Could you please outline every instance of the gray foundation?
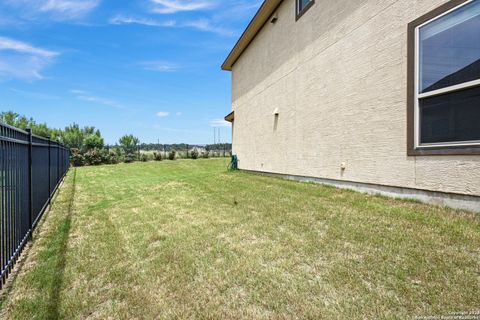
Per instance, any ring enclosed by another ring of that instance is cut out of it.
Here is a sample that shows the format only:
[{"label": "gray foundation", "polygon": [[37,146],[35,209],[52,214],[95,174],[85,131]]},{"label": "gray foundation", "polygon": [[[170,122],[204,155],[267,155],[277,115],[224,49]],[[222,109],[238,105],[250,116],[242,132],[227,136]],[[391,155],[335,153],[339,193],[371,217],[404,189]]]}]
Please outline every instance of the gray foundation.
[{"label": "gray foundation", "polygon": [[397,187],[338,180],[310,177],[274,173],[246,170],[242,171],[263,175],[282,178],[284,179],[303,182],[310,182],[332,186],[343,189],[347,189],[375,195],[381,195],[394,198],[409,199],[431,204],[450,207],[456,209],[461,209],[480,213],[480,197],[424,190],[409,188]]}]

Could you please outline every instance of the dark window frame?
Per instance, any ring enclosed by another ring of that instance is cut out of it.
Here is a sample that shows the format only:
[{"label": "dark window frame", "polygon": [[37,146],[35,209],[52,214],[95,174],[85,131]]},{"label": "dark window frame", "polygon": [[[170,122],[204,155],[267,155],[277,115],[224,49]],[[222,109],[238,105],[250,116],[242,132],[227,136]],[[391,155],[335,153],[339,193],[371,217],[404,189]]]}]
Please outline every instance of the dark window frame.
[{"label": "dark window frame", "polygon": [[480,145],[462,146],[457,146],[453,145],[449,146],[429,147],[415,146],[415,119],[416,97],[416,37],[416,31],[417,27],[445,13],[470,1],[471,0],[452,0],[422,16],[408,24],[408,39],[407,84],[407,152],[408,156],[446,155],[480,155]]},{"label": "dark window frame", "polygon": [[296,0],[296,6],[295,10],[296,14],[296,21],[298,21],[311,7],[315,4],[315,0],[311,0],[301,11],[300,8],[300,0]]}]

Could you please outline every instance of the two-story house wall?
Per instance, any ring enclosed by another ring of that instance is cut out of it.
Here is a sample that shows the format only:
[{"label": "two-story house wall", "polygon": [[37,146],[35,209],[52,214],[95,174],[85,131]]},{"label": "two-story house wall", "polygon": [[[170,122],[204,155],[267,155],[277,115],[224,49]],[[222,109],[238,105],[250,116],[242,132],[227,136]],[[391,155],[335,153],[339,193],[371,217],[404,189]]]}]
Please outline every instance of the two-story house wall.
[{"label": "two-story house wall", "polygon": [[225,118],[233,123],[233,152],[238,156],[240,169],[270,173],[388,195],[412,198],[480,211],[480,0],[467,1],[461,0],[266,0],[222,66],[224,70],[232,71],[233,112]]}]

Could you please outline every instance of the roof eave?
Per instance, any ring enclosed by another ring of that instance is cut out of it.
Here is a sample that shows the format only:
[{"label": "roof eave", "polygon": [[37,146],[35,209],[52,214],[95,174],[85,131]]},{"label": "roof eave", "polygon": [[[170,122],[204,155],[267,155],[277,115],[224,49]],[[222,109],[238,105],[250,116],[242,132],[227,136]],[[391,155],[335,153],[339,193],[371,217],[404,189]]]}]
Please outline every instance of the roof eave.
[{"label": "roof eave", "polygon": [[225,115],[225,119],[224,117],[225,121],[229,122],[233,122],[235,117],[233,116],[235,116],[235,112],[233,111],[230,113],[226,116]]},{"label": "roof eave", "polygon": [[228,71],[232,71],[233,65],[243,53],[266,23],[268,22],[268,20],[283,0],[265,0],[257,12],[254,17],[250,22],[246,29],[235,45],[222,65],[222,70]]}]

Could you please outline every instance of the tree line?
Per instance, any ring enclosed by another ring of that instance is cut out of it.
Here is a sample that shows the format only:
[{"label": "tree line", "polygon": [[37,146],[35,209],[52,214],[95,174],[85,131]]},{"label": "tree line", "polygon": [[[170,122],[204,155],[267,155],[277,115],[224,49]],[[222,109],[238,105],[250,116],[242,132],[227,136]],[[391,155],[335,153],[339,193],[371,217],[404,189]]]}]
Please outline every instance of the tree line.
[{"label": "tree line", "polygon": [[183,143],[179,144],[171,144],[149,143],[141,143],[139,146],[140,149],[146,151],[160,151],[183,150],[190,150],[197,149],[209,151],[221,151],[226,150],[227,152],[231,150],[232,144],[228,143],[208,144],[204,145],[198,144],[187,144]]},{"label": "tree line", "polygon": [[32,118],[10,111],[0,113],[0,121],[8,125],[24,130],[30,128],[33,134],[59,142],[70,148],[71,152],[71,161],[73,165],[79,166],[88,165],[111,164],[122,162],[131,162],[137,160],[137,153],[140,140],[136,137],[132,135],[126,135],[120,138],[116,147],[112,148],[106,145],[100,130],[92,126],[88,126],[82,127],[75,123],[68,126],[63,129],[53,128],[49,127],[46,123],[38,123]]},{"label": "tree line", "polygon": [[[232,144],[198,145],[176,144],[151,144],[141,143],[138,137],[130,134],[122,136],[115,145],[107,145],[99,129],[92,126],[88,126],[82,127],[75,123],[65,127],[64,129],[52,128],[45,123],[38,123],[32,118],[10,111],[0,113],[0,121],[8,125],[24,130],[28,128],[32,129],[33,134],[56,141],[70,148],[71,152],[71,163],[76,166],[108,164],[114,164],[122,162],[127,163],[137,161],[160,160],[167,158],[189,157],[194,158],[201,156],[208,158],[210,155],[215,156],[216,153],[230,153]],[[150,154],[148,151],[154,151]]]}]

